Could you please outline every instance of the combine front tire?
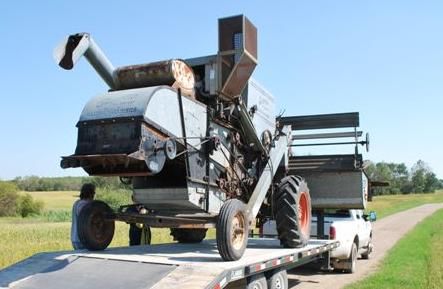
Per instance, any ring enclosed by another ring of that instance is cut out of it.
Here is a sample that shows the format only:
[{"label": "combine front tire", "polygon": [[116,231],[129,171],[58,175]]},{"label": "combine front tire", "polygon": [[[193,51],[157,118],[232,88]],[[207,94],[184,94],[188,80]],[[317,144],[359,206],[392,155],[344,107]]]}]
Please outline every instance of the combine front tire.
[{"label": "combine front tire", "polygon": [[277,191],[274,194],[274,200],[273,207],[277,228],[278,236],[283,246],[292,248],[305,246],[310,238],[311,212],[311,202],[308,188],[304,179],[298,176],[294,176],[290,175],[282,179]]},{"label": "combine front tire", "polygon": [[247,243],[249,222],[246,213],[246,206],[242,201],[235,199],[230,199],[223,204],[219,214],[216,226],[216,237],[218,250],[223,260],[228,261],[234,261],[241,258],[245,250]]},{"label": "combine front tire", "polygon": [[170,235],[174,237],[172,238],[179,243],[200,243],[206,236],[207,229],[189,229],[175,228],[171,228],[170,231]]},{"label": "combine front tire", "polygon": [[78,232],[81,243],[89,250],[104,250],[111,243],[114,233],[115,227],[114,220],[110,219],[109,217],[113,212],[111,208],[104,202],[94,200],[83,207],[80,212],[78,222]]}]

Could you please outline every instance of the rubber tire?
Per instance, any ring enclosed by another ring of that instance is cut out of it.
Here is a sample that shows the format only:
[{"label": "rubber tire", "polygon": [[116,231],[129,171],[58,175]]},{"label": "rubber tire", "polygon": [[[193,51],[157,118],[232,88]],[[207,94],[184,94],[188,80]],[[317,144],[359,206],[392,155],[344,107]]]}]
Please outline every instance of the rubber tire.
[{"label": "rubber tire", "polygon": [[367,248],[366,252],[361,254],[362,259],[366,260],[370,259],[370,256],[372,252],[372,239],[371,237],[368,243],[368,250]]},{"label": "rubber tire", "polygon": [[246,289],[268,289],[268,286],[267,281],[264,274],[257,274],[247,278],[247,284]]},{"label": "rubber tire", "polygon": [[[225,202],[222,206],[219,213],[216,226],[216,235],[217,247],[220,254],[223,260],[228,261],[234,261],[239,259],[242,257],[247,245],[248,237],[248,231],[249,224],[248,219],[246,215],[246,208],[245,204],[241,201],[236,199],[230,199]],[[243,231],[244,237],[240,248],[235,248],[232,242],[232,222],[234,221],[234,217],[238,214],[243,215],[244,225]]]},{"label": "rubber tire", "polygon": [[351,251],[348,261],[347,259],[348,264],[349,262],[349,267],[344,270],[347,273],[355,273],[356,271],[356,265],[358,252],[357,245],[355,242],[352,244]]},{"label": "rubber tire", "polygon": [[[137,246],[143,244],[143,245],[147,245],[151,244],[151,238],[152,234],[149,226],[145,225],[144,224],[143,228],[139,228],[135,223],[131,223],[130,225],[129,234],[129,246]],[[145,236],[144,234],[145,241],[144,239],[142,243],[143,231],[144,229],[145,231]]]},{"label": "rubber tire", "polygon": [[179,243],[200,243],[206,236],[207,229],[191,229],[175,228],[171,228],[170,230],[170,234],[173,238],[173,239]]},{"label": "rubber tire", "polygon": [[106,215],[110,215],[114,212],[112,210],[105,202],[95,200],[85,205],[81,210],[78,219],[78,232],[81,243],[89,250],[93,251],[106,249],[111,242],[112,241],[115,229],[115,224],[114,220],[106,220]]},{"label": "rubber tire", "polygon": [[288,282],[287,271],[283,268],[279,269],[277,269],[273,271],[272,270],[272,275],[270,275],[267,279],[267,285],[268,289],[288,289]]},{"label": "rubber tire", "polygon": [[[278,237],[282,245],[289,248],[303,247],[307,244],[310,238],[311,214],[311,201],[308,188],[305,180],[298,176],[291,175],[282,179],[277,191],[274,194],[273,209],[277,227]],[[301,213],[298,209],[302,194],[305,195],[307,203],[306,221],[305,230],[302,230]]]}]

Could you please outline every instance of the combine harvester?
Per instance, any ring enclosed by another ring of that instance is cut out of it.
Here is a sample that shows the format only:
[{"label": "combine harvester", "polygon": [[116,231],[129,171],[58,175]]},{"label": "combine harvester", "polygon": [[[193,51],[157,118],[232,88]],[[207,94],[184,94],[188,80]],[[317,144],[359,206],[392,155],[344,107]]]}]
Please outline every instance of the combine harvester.
[{"label": "combine harvester", "polygon": [[[328,240],[310,240],[311,198],[306,180],[312,181],[318,190],[311,202],[321,208],[337,202],[339,196],[323,196],[328,182],[333,181],[335,186],[344,185],[350,180],[354,183],[360,178],[360,187],[354,187],[338,200],[351,208],[363,208],[366,202],[368,181],[361,168],[361,156],[357,151],[343,160],[352,162],[352,175],[332,174],[302,166],[301,172],[309,172],[304,179],[298,172],[302,159],[290,156],[291,147],[298,136],[291,133],[300,126],[309,130],[306,117],[275,118],[274,97],[250,78],[257,63],[257,30],[247,18],[242,15],[219,19],[219,52],[214,55],[183,60],[177,59],[115,68],[88,33],[70,35],[55,51],[60,67],[71,70],[81,57],[85,57],[109,87],[109,91],[91,99],[85,106],[78,122],[78,141],[74,155],[62,157],[61,168],[83,168],[90,176],[119,176],[122,182],[132,185],[134,202],[114,211],[105,202],[93,201],[84,208],[79,217],[79,237],[89,250],[38,254],[0,272],[0,286],[12,288],[223,288],[233,281],[242,280],[251,288],[269,283],[270,288],[287,288],[286,270],[321,257],[324,267],[329,268],[328,253],[340,243]],[[180,243],[107,249],[113,237],[115,221],[144,224],[149,227],[169,228],[174,239]],[[356,146],[368,142],[358,140],[362,133],[357,131],[358,113],[311,116],[312,123],[324,122],[329,117],[336,121],[335,127],[347,127],[351,118],[355,130],[341,137],[354,137]],[[260,227],[270,218],[277,220],[278,240],[248,237],[254,227]],[[216,241],[204,240],[208,228],[216,228]],[[340,137],[329,134],[322,137]]]}]

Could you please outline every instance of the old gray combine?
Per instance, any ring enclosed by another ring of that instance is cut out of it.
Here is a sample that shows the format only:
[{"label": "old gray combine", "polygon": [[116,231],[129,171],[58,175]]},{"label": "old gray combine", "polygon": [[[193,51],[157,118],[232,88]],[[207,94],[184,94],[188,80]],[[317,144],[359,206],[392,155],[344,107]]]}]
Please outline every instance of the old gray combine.
[{"label": "old gray combine", "polygon": [[[78,122],[78,140],[75,154],[61,158],[61,168],[82,168],[91,176],[120,176],[122,181],[132,184],[134,203],[122,207],[115,213],[108,205],[99,201],[92,202],[80,213],[79,236],[89,250],[104,250],[113,239],[115,220],[131,223],[143,223],[149,226],[171,228],[171,233],[179,243],[202,242],[208,228],[216,228],[216,238],[218,251],[224,260],[236,260],[241,258],[247,244],[249,230],[271,216],[276,219],[280,243],[286,247],[303,247],[310,238],[311,200],[306,180],[296,175],[300,162],[293,159],[290,165],[290,149],[294,137],[290,135],[295,128],[295,122],[288,118],[279,121],[275,117],[273,96],[250,78],[257,63],[257,29],[243,15],[219,19],[219,49],[218,54],[183,60],[177,59],[115,68],[88,33],[70,35],[54,52],[62,68],[71,69],[83,55],[107,84],[111,90],[91,99],[85,106]],[[349,164],[360,188],[351,194],[361,194],[366,184],[357,153],[351,156]],[[143,214],[132,209],[135,205],[144,207]],[[302,170],[318,173],[305,165]],[[355,143],[360,135],[355,131]]]}]

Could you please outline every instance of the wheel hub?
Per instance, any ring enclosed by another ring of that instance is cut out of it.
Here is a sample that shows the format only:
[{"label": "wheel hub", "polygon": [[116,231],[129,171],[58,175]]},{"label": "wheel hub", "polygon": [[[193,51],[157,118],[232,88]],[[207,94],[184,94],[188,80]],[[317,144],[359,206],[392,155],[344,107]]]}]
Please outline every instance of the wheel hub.
[{"label": "wheel hub", "polygon": [[235,249],[239,249],[242,247],[245,237],[245,220],[242,214],[240,213],[239,213],[234,216],[232,223],[232,244]]},{"label": "wheel hub", "polygon": [[309,214],[308,209],[309,211],[308,201],[306,192],[300,192],[300,197],[298,206],[299,216],[299,220],[300,228],[303,232],[307,232],[309,228],[310,224],[309,223]]}]

